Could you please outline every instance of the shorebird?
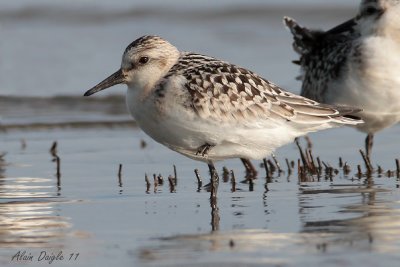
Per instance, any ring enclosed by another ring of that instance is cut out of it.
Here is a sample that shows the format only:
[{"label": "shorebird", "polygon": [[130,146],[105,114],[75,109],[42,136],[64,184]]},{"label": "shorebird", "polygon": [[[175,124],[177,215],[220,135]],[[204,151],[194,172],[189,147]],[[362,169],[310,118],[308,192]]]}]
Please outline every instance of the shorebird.
[{"label": "shorebird", "polygon": [[327,31],[311,30],[301,26],[291,18],[285,17],[284,22],[294,36],[293,48],[300,56],[300,60],[294,62],[301,66],[301,80],[303,81],[301,95],[319,102],[330,104],[340,104],[359,107],[364,110],[358,114],[366,123],[355,126],[359,130],[368,134],[365,143],[368,158],[371,154],[374,134],[379,131],[400,122],[400,0],[363,0],[360,5],[358,13],[355,17],[346,22]]},{"label": "shorebird", "polygon": [[143,36],[131,43],[124,51],[120,69],[85,93],[88,96],[117,84],[126,84],[128,88],[126,98],[128,109],[142,130],[159,143],[192,159],[202,161],[207,163],[211,173],[216,173],[213,162],[230,158],[261,159],[272,152],[276,148],[292,141],[297,137],[312,132],[346,124],[355,125],[363,122],[352,115],[360,110],[349,107],[325,105],[288,92],[251,71],[215,58],[190,52],[181,52],[167,41],[157,36]]}]

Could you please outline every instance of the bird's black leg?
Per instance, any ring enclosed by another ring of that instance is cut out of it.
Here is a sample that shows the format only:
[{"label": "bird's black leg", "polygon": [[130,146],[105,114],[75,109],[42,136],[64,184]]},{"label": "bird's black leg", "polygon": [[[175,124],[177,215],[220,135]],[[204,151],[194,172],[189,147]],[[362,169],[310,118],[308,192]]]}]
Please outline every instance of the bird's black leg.
[{"label": "bird's black leg", "polygon": [[207,143],[206,144],[199,147],[196,153],[196,155],[203,155],[201,156],[206,157],[209,151],[213,146],[214,148],[214,146]]},{"label": "bird's black leg", "polygon": [[369,133],[366,138],[365,143],[367,158],[368,156],[369,160],[372,152],[372,150],[374,135],[371,133]]},{"label": "bird's black leg", "polygon": [[211,221],[212,231],[216,231],[219,230],[219,223],[220,219],[219,215],[219,211],[217,203],[217,193],[219,181],[219,178],[215,167],[212,161],[209,161],[208,164],[211,176],[211,193],[210,197],[211,213]]},{"label": "bird's black leg", "polygon": [[212,161],[209,161],[208,164],[209,169],[211,177],[211,197],[209,198],[216,198],[219,183],[219,179],[217,171]]},{"label": "bird's black leg", "polygon": [[246,170],[246,176],[251,177],[249,178],[254,178],[256,177],[258,173],[254,166],[249,159],[241,158],[240,158]]}]

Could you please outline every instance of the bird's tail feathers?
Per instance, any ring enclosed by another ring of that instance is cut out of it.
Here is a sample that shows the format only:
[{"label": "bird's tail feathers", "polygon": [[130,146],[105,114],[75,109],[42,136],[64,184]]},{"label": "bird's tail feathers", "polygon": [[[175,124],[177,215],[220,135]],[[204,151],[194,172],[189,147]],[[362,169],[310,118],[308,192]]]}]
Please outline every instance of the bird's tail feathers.
[{"label": "bird's tail feathers", "polygon": [[357,114],[363,110],[359,108],[342,105],[336,105],[332,107],[334,108],[338,111],[337,115],[332,117],[333,121],[333,122],[341,124],[355,125],[359,124],[364,123],[364,122]]},{"label": "bird's tail feathers", "polygon": [[285,16],[283,20],[284,25],[289,29],[292,34],[294,39],[293,46],[294,49],[298,54],[303,55],[309,52],[313,43],[314,43],[316,31],[312,31],[304,27],[299,24],[293,19],[289,17]]}]

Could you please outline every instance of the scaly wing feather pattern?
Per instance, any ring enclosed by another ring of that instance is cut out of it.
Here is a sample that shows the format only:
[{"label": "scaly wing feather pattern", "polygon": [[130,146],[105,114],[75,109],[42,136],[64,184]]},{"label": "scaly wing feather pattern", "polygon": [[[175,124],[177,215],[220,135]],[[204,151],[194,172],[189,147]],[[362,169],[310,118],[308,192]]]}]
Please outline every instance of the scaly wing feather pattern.
[{"label": "scaly wing feather pattern", "polygon": [[276,122],[289,121],[300,124],[321,124],[331,122],[358,124],[360,120],[341,117],[344,115],[351,114],[359,110],[346,107],[342,109],[327,105],[323,105],[311,100],[288,92],[248,70],[213,58],[191,53],[184,53],[179,61],[170,71],[184,76],[187,81],[185,85],[191,96],[191,106],[202,119],[211,119],[222,123],[226,122],[234,123],[254,125],[255,120],[275,120]]}]

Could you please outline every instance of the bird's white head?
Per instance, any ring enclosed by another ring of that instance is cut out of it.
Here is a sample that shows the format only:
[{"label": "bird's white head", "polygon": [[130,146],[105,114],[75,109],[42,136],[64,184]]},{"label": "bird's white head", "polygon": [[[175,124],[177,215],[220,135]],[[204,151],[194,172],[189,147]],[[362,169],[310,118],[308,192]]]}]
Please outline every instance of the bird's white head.
[{"label": "bird's white head", "polygon": [[371,35],[371,34],[389,37],[400,41],[400,0],[362,0],[357,18],[360,31],[362,35]]},{"label": "bird's white head", "polygon": [[84,95],[88,96],[117,84],[127,84],[129,89],[138,90],[149,90],[163,78],[171,68],[178,60],[180,54],[177,48],[165,40],[160,37],[147,35],[139,38],[130,44],[125,50],[122,59],[121,68],[116,72],[86,92]]}]

